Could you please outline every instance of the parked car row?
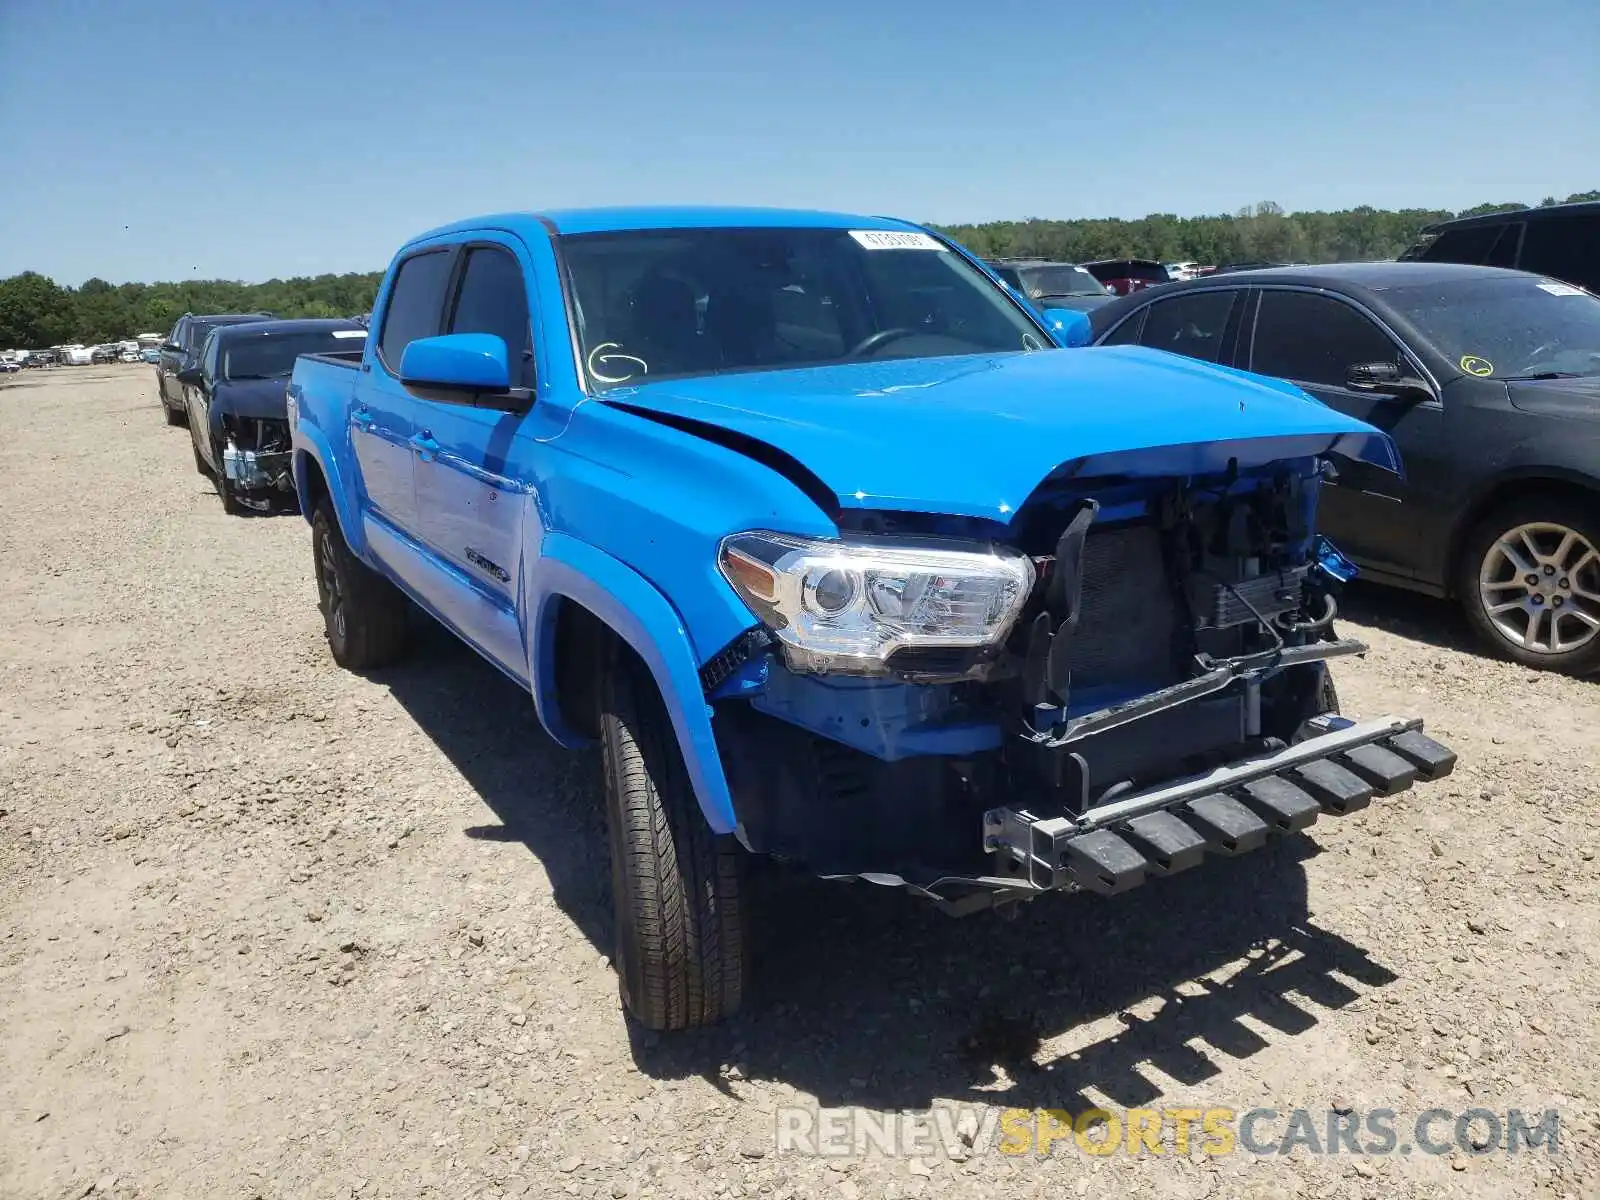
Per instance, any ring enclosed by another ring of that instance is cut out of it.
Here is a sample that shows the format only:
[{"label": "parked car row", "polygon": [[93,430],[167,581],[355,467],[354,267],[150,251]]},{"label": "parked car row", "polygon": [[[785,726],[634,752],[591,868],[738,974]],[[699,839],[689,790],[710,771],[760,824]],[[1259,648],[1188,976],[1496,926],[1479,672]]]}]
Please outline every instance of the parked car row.
[{"label": "parked car row", "polygon": [[366,337],[366,328],[355,320],[333,319],[280,320],[263,313],[248,314],[184,314],[156,357],[156,389],[168,423],[190,429],[195,469],[212,480],[225,512],[235,515],[246,510],[268,512],[294,503],[286,404],[286,386],[298,355],[337,350]]}]

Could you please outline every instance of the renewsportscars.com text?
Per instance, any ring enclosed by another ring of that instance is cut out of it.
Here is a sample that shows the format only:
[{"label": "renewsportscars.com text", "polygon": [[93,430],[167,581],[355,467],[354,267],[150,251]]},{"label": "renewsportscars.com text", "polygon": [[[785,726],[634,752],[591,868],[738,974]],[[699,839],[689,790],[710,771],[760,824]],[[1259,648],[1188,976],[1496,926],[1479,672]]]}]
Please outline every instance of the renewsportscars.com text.
[{"label": "renewsportscars.com text", "polygon": [[882,1112],[864,1109],[781,1106],[774,1117],[777,1152],[827,1157],[853,1157],[873,1153],[892,1156],[964,1158],[979,1153],[1046,1156],[1064,1151],[1092,1155],[1227,1155],[1242,1152],[1258,1155],[1410,1155],[1558,1153],[1561,1118],[1557,1110],[1428,1109],[1406,1114],[1393,1109],[1299,1109],[1199,1107],[1067,1110],[939,1106],[926,1111]]}]

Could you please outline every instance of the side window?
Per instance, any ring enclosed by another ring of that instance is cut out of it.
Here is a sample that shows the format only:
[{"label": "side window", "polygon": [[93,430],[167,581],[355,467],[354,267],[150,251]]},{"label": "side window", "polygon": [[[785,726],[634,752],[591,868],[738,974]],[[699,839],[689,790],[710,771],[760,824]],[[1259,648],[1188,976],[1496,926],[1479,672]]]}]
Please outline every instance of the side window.
[{"label": "side window", "polygon": [[1256,321],[1251,369],[1262,374],[1280,377],[1304,384],[1344,387],[1348,369],[1353,364],[1380,361],[1403,362],[1401,352],[1389,336],[1366,316],[1344,301],[1312,293],[1263,289]]},{"label": "side window", "polygon": [[1420,260],[1436,262],[1451,262],[1469,264],[1482,264],[1505,226],[1501,224],[1490,224],[1445,231],[1419,255]]},{"label": "side window", "polygon": [[1600,214],[1583,214],[1565,218],[1530,221],[1524,238],[1520,265],[1521,269],[1583,286],[1592,292],[1600,290]]},{"label": "side window", "polygon": [[1484,258],[1484,265],[1506,268],[1515,268],[1517,264],[1519,244],[1523,233],[1524,225],[1520,222],[1512,222],[1501,227],[1501,231]]},{"label": "side window", "polygon": [[179,347],[183,347],[188,324],[188,318],[180,318],[175,325],[168,339],[171,344]]},{"label": "side window", "polygon": [[1104,345],[1124,345],[1139,344],[1141,332],[1149,310],[1145,308],[1136,312],[1123,321],[1099,344]]},{"label": "side window", "polygon": [[386,308],[379,349],[384,365],[397,375],[404,351],[413,339],[435,336],[439,332],[444,290],[452,256],[446,248],[421,253],[406,259],[399,265]]},{"label": "side window", "polygon": [[515,387],[527,387],[532,385],[532,361],[528,307],[524,272],[518,260],[508,251],[487,247],[477,247],[468,251],[447,332],[453,333],[484,333],[497,335],[506,343],[511,384]]},{"label": "side window", "polygon": [[1198,291],[1156,302],[1149,309],[1140,339],[1142,345],[1214,363],[1221,360],[1228,319],[1238,293],[1236,289]]}]

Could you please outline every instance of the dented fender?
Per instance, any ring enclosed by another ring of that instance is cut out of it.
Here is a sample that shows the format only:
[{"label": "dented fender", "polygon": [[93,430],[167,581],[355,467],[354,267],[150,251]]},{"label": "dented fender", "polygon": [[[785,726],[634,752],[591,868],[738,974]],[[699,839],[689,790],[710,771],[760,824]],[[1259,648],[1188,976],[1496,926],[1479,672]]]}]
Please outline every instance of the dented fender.
[{"label": "dented fender", "polygon": [[637,653],[655,680],[676,736],[699,806],[712,830],[721,835],[734,832],[736,825],[732,796],[711,725],[712,711],[701,686],[697,659],[683,618],[660,591],[624,563],[589,544],[565,534],[549,533],[542,538],[539,558],[527,573],[526,612],[531,614],[529,625],[530,667],[534,701],[542,725],[559,742],[569,746],[582,743],[560,713],[555,672],[554,634],[559,601],[567,600],[585,607]]}]

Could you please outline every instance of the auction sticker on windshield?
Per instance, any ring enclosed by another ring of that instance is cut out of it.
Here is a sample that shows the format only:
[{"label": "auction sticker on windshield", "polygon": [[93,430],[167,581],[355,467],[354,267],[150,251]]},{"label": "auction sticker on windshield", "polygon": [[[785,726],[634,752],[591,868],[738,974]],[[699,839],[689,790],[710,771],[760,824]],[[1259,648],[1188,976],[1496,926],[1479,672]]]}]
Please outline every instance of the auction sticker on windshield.
[{"label": "auction sticker on windshield", "polygon": [[368,335],[366,330],[356,330],[340,329],[331,331],[334,338],[339,339],[364,338]]},{"label": "auction sticker on windshield", "polygon": [[1586,294],[1583,289],[1570,284],[1554,281],[1540,282],[1537,287],[1544,292],[1556,296],[1581,296]]},{"label": "auction sticker on windshield", "polygon": [[866,231],[851,230],[848,235],[864,248],[870,250],[897,249],[932,250],[939,251],[947,248],[931,236],[920,232],[871,230]]}]

